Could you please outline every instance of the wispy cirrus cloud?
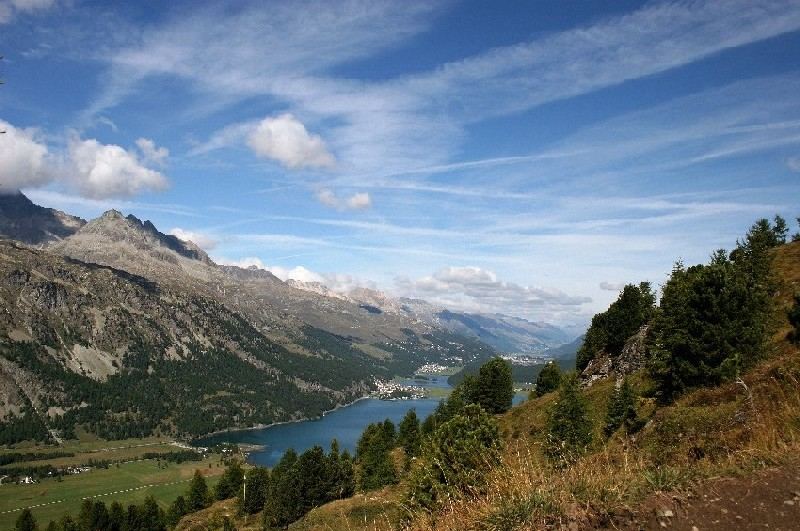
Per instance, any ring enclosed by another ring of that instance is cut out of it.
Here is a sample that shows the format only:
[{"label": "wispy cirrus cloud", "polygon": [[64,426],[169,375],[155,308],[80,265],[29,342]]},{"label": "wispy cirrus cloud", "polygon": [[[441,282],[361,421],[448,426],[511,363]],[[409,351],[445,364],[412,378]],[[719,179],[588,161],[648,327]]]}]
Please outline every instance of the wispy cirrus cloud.
[{"label": "wispy cirrus cloud", "polygon": [[[335,123],[325,128],[344,169],[359,172],[400,172],[447,163],[462,139],[465,124],[491,116],[502,115],[637,79],[693,62],[731,48],[762,40],[800,28],[800,5],[792,1],[772,0],[756,4],[743,0],[708,2],[650,4],[636,12],[447,63],[427,73],[371,82],[337,78],[329,73],[334,66],[385,49],[427,28],[432,13],[444,11],[443,5],[407,3],[402,8],[387,2],[352,2],[335,8],[329,3],[288,4],[252,5],[228,13],[210,7],[147,32],[138,45],[119,50],[110,57],[112,82],[91,112],[98,112],[128,94],[136,80],[163,73],[189,80],[214,97],[243,98],[264,94],[283,102],[291,112],[311,118],[316,123]],[[221,131],[236,132],[236,123]],[[439,111],[444,107],[451,110],[445,115]]]},{"label": "wispy cirrus cloud", "polygon": [[34,14],[45,11],[54,7],[59,2],[56,0],[0,0],[0,24],[4,24],[12,21],[14,17],[20,14]]}]

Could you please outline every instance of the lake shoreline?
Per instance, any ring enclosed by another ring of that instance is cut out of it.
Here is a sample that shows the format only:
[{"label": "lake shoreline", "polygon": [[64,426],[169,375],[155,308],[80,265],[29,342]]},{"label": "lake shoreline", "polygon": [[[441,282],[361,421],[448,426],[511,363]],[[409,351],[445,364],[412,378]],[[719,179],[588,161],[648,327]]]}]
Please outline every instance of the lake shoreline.
[{"label": "lake shoreline", "polygon": [[219,430],[192,439],[189,444],[193,446],[200,446],[196,441],[229,433],[237,433],[241,432],[261,430],[283,425],[319,420],[323,418],[328,414],[343,408],[351,406],[361,401],[375,397],[372,395],[366,395],[346,403],[340,404],[329,410],[322,411],[322,414],[316,417],[307,417],[298,419],[283,421],[279,421],[268,424],[258,424],[247,427],[238,427]]}]

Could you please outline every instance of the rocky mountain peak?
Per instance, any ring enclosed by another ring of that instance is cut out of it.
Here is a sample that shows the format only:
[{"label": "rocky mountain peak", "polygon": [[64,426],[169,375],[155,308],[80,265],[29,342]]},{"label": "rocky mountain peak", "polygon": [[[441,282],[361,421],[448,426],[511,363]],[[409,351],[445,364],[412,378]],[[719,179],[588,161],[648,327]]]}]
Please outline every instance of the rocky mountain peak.
[{"label": "rocky mountain peak", "polygon": [[100,219],[107,220],[118,220],[123,219],[123,215],[119,210],[112,209],[103,213],[100,217]]},{"label": "rocky mountain peak", "polygon": [[[117,210],[112,209],[105,212],[99,217],[89,222],[70,239],[57,246],[70,255],[73,251],[85,251],[90,252],[94,249],[112,249],[116,246],[125,245],[130,246],[139,251],[148,252],[152,257],[173,262],[177,257],[170,256],[170,251],[185,258],[210,263],[208,255],[198,246],[192,242],[186,242],[173,235],[161,233],[150,220],[143,221],[133,215],[125,216]],[[84,252],[74,252],[76,257],[89,259],[89,255],[84,256]]]}]

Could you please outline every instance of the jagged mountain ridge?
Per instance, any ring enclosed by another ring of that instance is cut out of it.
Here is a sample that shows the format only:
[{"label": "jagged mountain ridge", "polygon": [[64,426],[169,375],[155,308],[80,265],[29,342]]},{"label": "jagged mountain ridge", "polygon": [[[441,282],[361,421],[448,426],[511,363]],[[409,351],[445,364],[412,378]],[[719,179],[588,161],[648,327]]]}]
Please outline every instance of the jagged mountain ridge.
[{"label": "jagged mountain ridge", "polygon": [[50,250],[82,261],[106,265],[130,272],[166,284],[181,286],[192,284],[194,288],[244,314],[255,323],[280,335],[292,335],[302,324],[310,324],[359,343],[370,344],[387,340],[405,341],[407,334],[403,331],[409,329],[420,335],[431,332],[435,327],[400,315],[386,313],[377,315],[366,310],[357,302],[345,297],[337,297],[304,287],[299,290],[296,283],[284,283],[269,272],[255,268],[243,268],[217,265],[191,242],[181,242],[174,237],[160,234],[150,222],[142,222],[132,216],[124,217],[117,212],[111,211],[92,221],[73,235],[50,246]]}]

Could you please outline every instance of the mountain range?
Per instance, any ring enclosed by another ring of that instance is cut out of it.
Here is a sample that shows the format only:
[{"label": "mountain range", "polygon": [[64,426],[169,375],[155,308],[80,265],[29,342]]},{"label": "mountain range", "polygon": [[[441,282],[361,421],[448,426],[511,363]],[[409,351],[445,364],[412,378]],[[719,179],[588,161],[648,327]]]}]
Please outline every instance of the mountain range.
[{"label": "mountain range", "polygon": [[72,434],[77,427],[110,438],[166,433],[195,437],[216,430],[310,417],[368,393],[377,379],[410,374],[425,363],[465,364],[490,357],[498,350],[539,350],[568,341],[557,328],[505,316],[487,316],[455,313],[417,300],[393,298],[381,292],[362,288],[341,295],[322,285],[280,280],[264,269],[218,265],[196,244],[160,232],[152,223],[112,210],[89,222],[59,211],[38,206],[19,193],[0,197],[0,366],[0,414],[6,441],[53,433]]}]

